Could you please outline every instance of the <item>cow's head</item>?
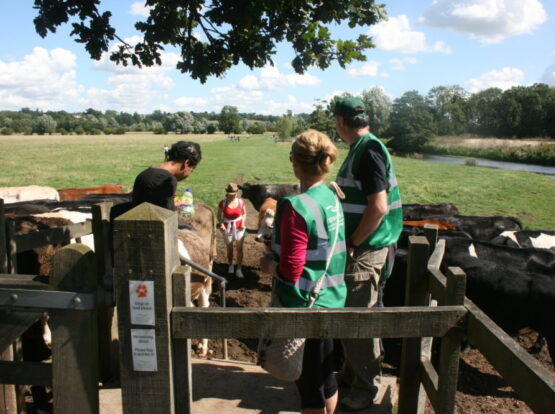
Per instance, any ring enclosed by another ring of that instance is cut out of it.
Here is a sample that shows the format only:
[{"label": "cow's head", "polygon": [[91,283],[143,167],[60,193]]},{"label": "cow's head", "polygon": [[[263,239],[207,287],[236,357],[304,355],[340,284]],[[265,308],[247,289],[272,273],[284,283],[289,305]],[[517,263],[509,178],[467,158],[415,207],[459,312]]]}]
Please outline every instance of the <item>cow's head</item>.
[{"label": "cow's head", "polygon": [[274,225],[275,210],[271,209],[267,209],[264,213],[264,215],[261,220],[259,225],[259,229],[257,234],[255,237],[255,241],[269,243],[271,239]]}]

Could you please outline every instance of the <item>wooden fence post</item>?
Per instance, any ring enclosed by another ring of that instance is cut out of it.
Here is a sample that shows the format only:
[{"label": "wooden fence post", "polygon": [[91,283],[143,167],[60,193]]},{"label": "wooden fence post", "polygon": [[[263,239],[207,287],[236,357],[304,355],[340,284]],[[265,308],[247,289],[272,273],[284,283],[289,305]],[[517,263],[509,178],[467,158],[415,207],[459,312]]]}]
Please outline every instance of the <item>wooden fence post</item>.
[{"label": "wooden fence post", "polygon": [[[104,276],[112,274],[112,263],[110,246],[111,242],[110,217],[110,212],[113,202],[103,202],[92,206],[92,228],[94,236],[95,255],[97,260],[98,282],[101,287],[105,284]],[[118,368],[119,368],[117,352],[117,348],[113,346],[114,337],[113,333],[117,333],[117,329],[112,329],[117,322],[114,316],[114,309],[105,305],[98,307],[99,351],[99,364],[100,379],[104,384],[113,377],[117,377]]]},{"label": "wooden fence post", "polygon": [[[398,414],[416,414],[418,409],[419,391],[421,380],[421,352],[422,338],[403,338],[400,372],[399,407]],[[426,238],[422,236],[410,236],[409,241],[409,249],[407,261],[407,273],[405,303],[406,306],[427,306],[426,300],[428,296],[427,293],[427,264],[429,256],[429,244]]]},{"label": "wooden fence post", "polygon": [[[174,387],[176,399],[175,404],[175,414],[191,414],[192,410],[192,374],[191,351],[191,339],[172,339],[173,359]],[[192,307],[190,282],[191,270],[190,266],[178,267],[172,276],[173,288],[173,307],[181,306]]]},{"label": "wooden fence post", "polygon": [[175,399],[172,372],[172,355],[169,317],[172,305],[171,288],[171,276],[178,262],[177,247],[177,215],[173,212],[148,203],[144,203],[120,216],[114,221],[114,241],[115,285],[120,346],[120,374],[122,390],[123,414],[155,413],[164,414],[174,413],[174,403]]},{"label": "wooden fence post", "polygon": [[0,197],[0,273],[5,274],[8,270],[7,248],[6,227],[6,222],[4,214],[4,200]]},{"label": "wooden fence post", "polygon": [[[98,350],[97,313],[96,309],[86,310],[78,310],[65,309],[51,311],[52,343],[52,379],[54,412],[58,414],[72,413],[95,414],[99,412],[98,379]],[[97,289],[96,259],[93,252],[88,246],[81,244],[71,244],[61,248],[53,257],[52,262],[53,266],[49,284],[58,290],[85,293],[96,293]],[[80,302],[78,296],[73,300],[76,304]]]},{"label": "wooden fence post", "polygon": [[[440,362],[438,380],[438,412],[447,414],[451,414],[455,412],[455,398],[457,386],[459,365],[460,348],[462,337],[462,333],[456,326],[445,336],[441,340]],[[439,304],[444,306],[451,305],[464,305],[466,282],[466,275],[459,267],[449,267],[446,275],[447,283],[444,300]]]},{"label": "wooden fence post", "polygon": [[[13,385],[4,385],[0,384],[0,414],[7,414],[17,411],[17,406],[15,396],[15,390]],[[6,230],[6,224],[4,214],[4,202],[2,198],[0,198],[0,273],[4,274],[7,273],[7,268],[8,264],[7,259]],[[0,360],[5,361],[9,361],[13,360],[13,352],[10,346],[5,351],[0,353]]]}]

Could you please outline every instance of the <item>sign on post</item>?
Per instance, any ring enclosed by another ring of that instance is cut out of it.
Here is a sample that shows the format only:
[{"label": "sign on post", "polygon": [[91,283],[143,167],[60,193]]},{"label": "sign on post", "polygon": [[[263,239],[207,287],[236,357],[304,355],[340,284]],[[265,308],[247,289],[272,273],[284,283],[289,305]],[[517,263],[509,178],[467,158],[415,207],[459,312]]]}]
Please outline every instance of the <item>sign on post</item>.
[{"label": "sign on post", "polygon": [[129,281],[130,308],[131,320],[131,325],[147,325],[154,326],[155,324],[154,307],[154,281],[135,281]]}]

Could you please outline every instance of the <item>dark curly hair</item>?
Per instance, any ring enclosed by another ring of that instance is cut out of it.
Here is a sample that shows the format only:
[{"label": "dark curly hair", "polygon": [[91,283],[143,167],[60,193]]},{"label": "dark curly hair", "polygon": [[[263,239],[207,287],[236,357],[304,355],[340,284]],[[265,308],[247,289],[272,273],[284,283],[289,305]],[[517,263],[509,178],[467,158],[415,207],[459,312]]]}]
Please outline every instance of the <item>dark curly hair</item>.
[{"label": "dark curly hair", "polygon": [[167,161],[176,161],[181,162],[187,160],[189,161],[189,166],[194,167],[200,163],[202,156],[200,146],[198,143],[186,141],[179,141],[172,145],[167,154]]}]

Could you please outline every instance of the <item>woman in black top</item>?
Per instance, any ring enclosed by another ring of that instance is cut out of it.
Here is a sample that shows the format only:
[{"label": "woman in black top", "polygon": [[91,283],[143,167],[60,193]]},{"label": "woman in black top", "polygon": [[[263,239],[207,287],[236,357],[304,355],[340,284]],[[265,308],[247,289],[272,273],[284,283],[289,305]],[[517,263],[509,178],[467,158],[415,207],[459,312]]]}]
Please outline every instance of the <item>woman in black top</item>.
[{"label": "woman in black top", "polygon": [[145,170],[136,177],[133,188],[132,203],[134,207],[144,202],[148,202],[173,211],[175,210],[174,198],[177,187],[177,182],[185,179],[192,173],[201,160],[201,150],[199,144],[192,142],[179,141],[172,145],[168,152],[166,161],[160,164]]}]

